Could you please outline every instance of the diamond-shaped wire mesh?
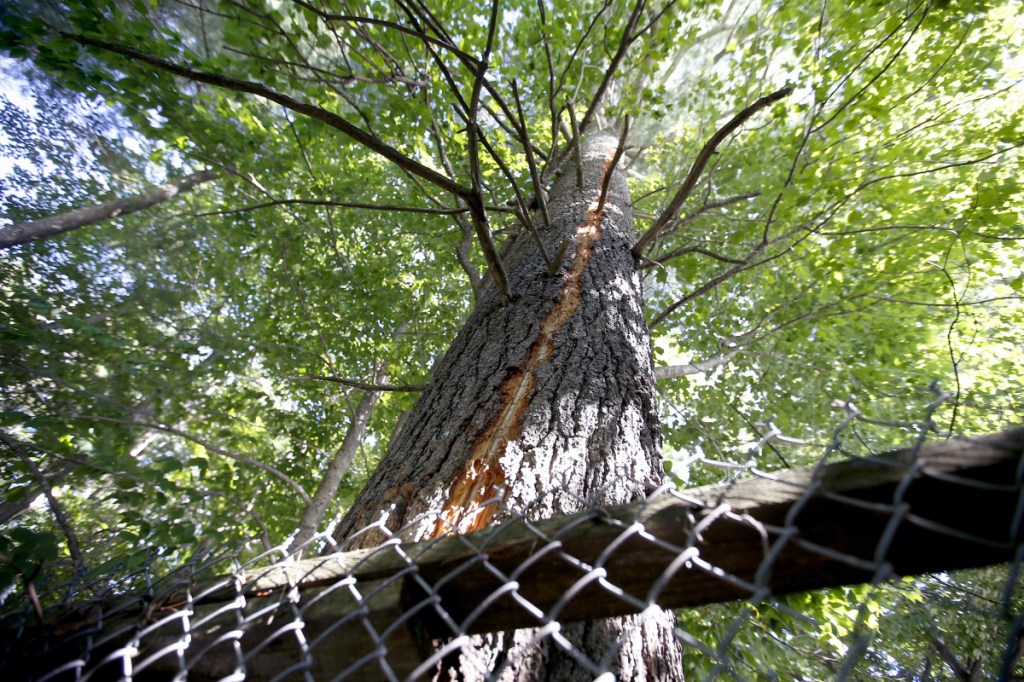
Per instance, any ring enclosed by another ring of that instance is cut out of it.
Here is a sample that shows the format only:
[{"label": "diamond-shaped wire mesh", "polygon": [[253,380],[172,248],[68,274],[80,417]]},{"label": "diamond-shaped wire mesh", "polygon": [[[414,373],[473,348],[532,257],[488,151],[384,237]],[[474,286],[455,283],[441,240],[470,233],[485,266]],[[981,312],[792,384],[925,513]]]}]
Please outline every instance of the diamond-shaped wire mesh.
[{"label": "diamond-shaped wire mesh", "polygon": [[[1024,428],[978,438],[925,441],[933,426],[871,424],[850,404],[846,415],[813,468],[774,471],[693,456],[688,467],[716,473],[720,484],[681,490],[671,484],[650,488],[647,498],[625,506],[597,507],[569,517],[537,520],[528,510],[486,531],[408,544],[382,520],[365,530],[386,538],[374,549],[349,551],[324,532],[310,543],[302,560],[281,548],[262,553],[257,542],[207,551],[170,573],[157,577],[151,565],[114,567],[107,577],[41,590],[21,588],[7,597],[0,623],[0,675],[4,679],[64,680],[137,679],[316,680],[521,679],[534,663],[521,653],[540,643],[572,659],[578,679],[608,680],[625,676],[616,664],[616,644],[604,652],[583,651],[572,634],[573,624],[640,613],[622,629],[622,639],[637,636],[636,625],[662,607],[674,610],[675,638],[685,652],[676,679],[932,679],[1021,679],[1024,614],[1018,581],[1023,507]],[[876,456],[859,427],[892,428],[915,439],[912,447]],[[756,448],[813,447],[770,429]],[[519,631],[500,657],[487,655],[504,632]]]}]

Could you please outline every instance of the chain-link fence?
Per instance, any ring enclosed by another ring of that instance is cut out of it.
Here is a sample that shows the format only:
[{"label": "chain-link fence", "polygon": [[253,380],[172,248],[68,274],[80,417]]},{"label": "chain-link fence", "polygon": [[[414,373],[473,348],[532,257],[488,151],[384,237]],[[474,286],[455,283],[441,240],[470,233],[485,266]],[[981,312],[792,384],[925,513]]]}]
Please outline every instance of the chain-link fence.
[{"label": "chain-link fence", "polygon": [[[382,521],[367,529],[389,538],[375,549],[348,551],[323,533],[303,558],[255,550],[256,544],[205,551],[171,573],[156,577],[148,564],[114,567],[108,576],[58,588],[26,584],[8,596],[0,626],[0,677],[13,680],[182,679],[519,679],[515,649],[496,659],[480,652],[488,634],[529,628],[529,643],[572,658],[577,678],[608,680],[625,676],[612,656],[579,646],[569,624],[637,614],[641,621],[657,606],[674,610],[673,642],[684,658],[677,679],[983,679],[1020,679],[1024,613],[1018,585],[1023,505],[1024,428],[976,438],[935,439],[931,424],[877,425],[846,404],[847,416],[827,443],[809,444],[785,437],[770,425],[745,462],[718,462],[696,453],[674,471],[716,476],[721,482],[700,488],[650,487],[646,499],[619,507],[594,507],[570,517],[536,520],[528,511],[481,532],[407,544]],[[767,472],[756,464],[766,448],[818,449],[816,466]],[[879,426],[913,444],[879,455],[866,431]]]}]

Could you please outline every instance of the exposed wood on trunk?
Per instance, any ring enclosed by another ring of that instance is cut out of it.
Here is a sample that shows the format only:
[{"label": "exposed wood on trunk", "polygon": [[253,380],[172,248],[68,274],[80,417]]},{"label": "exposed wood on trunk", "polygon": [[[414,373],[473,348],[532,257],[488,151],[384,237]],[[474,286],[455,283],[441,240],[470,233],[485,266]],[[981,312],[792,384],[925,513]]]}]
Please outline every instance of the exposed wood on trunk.
[{"label": "exposed wood on trunk", "polygon": [[[498,390],[504,401],[498,417],[480,437],[463,471],[459,474],[441,511],[432,536],[437,537],[453,530],[471,532],[488,526],[500,505],[489,502],[502,498],[505,488],[505,476],[499,460],[504,455],[506,447],[520,435],[522,418],[530,404],[541,368],[551,359],[555,351],[555,338],[582,303],[582,275],[588,264],[594,242],[601,236],[603,207],[595,200],[587,212],[587,220],[578,226],[572,242],[576,245],[559,297],[545,318],[521,368],[510,375]],[[602,170],[601,187],[605,187],[612,160],[610,155]]]},{"label": "exposed wood on trunk", "polygon": [[[581,189],[572,173],[561,176],[549,192],[549,224],[539,219],[540,239],[549,254],[568,247],[551,274],[535,241],[520,239],[503,258],[514,298],[505,306],[496,290],[485,294],[437,368],[402,432],[339,527],[337,537],[349,547],[373,547],[395,532],[404,540],[423,540],[454,529],[464,532],[482,528],[528,508],[542,516],[577,512],[594,504],[618,504],[643,498],[646,481],[660,481],[663,474],[649,335],[643,316],[641,278],[630,249],[635,240],[625,176],[608,168],[619,139],[606,133],[587,137],[581,149],[584,181]],[[672,614],[654,614],[569,628],[561,634],[598,660],[625,637],[615,669],[626,677],[657,677],[681,665],[681,649],[672,635]],[[472,677],[471,659],[507,661],[501,679],[527,675],[574,680],[587,672],[548,639],[537,644],[526,631],[466,644],[466,659],[456,664]],[[359,532],[382,519],[387,530]],[[608,187],[604,211],[597,210],[603,185]]]},{"label": "exposed wood on trunk", "polygon": [[123,199],[107,202],[34,221],[20,223],[0,228],[0,250],[22,244],[53,236],[121,216],[137,212],[174,197],[218,176],[218,172],[213,170],[205,170],[157,186],[151,187],[136,195]]}]

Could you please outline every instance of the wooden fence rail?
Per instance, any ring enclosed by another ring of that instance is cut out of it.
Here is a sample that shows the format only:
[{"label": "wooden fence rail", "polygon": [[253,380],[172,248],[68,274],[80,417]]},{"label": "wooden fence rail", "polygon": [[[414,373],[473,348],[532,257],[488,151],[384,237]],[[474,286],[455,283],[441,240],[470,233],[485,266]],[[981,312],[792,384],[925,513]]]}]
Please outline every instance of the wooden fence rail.
[{"label": "wooden fence rail", "polygon": [[988,436],[947,442],[677,493],[668,491],[636,503],[536,522],[518,519],[492,529],[415,544],[397,544],[300,561],[172,590],[141,607],[137,599],[120,608],[108,603],[103,619],[87,613],[23,634],[17,668],[38,673],[58,668],[62,660],[80,660],[87,641],[90,669],[106,659],[92,679],[129,675],[139,679],[170,677],[187,667],[190,680],[228,676],[243,663],[247,679],[271,678],[292,666],[328,680],[349,669],[352,679],[381,679],[380,658],[398,678],[412,674],[430,653],[430,640],[636,613],[653,604],[674,608],[766,596],[1011,561],[1022,545],[1024,428]]}]

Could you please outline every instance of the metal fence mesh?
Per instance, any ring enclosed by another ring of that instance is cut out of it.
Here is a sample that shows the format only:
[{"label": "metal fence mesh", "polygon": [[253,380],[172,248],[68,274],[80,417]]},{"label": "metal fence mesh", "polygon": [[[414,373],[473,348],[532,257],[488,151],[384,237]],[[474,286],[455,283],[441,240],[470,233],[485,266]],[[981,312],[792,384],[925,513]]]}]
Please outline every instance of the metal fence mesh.
[{"label": "metal fence mesh", "polygon": [[[590,679],[615,679],[613,656],[583,652],[563,632],[569,623],[647,612],[654,604],[673,609],[688,679],[1021,679],[1024,608],[1019,582],[1024,432],[1016,430],[983,438],[935,439],[933,424],[874,423],[845,403],[845,418],[826,443],[813,445],[787,437],[770,425],[746,461],[724,462],[693,454],[685,463],[692,479],[718,478],[718,485],[679,490],[674,483],[650,488],[646,499],[620,507],[586,506],[587,512],[559,519],[537,519],[528,510],[489,530],[411,544],[380,521],[366,530],[387,538],[375,549],[349,551],[326,531],[314,538],[302,559],[252,543],[201,550],[188,563],[160,576],[157,555],[114,564],[65,585],[20,585],[8,592],[0,622],[0,675],[4,679],[69,680],[106,679],[432,679],[452,654],[461,652],[464,678],[498,679],[518,662],[473,660],[472,636],[523,628],[572,657]],[[817,464],[810,468],[766,471],[758,465],[766,448],[818,450]],[[878,456],[878,443],[901,441],[912,446]]]}]

